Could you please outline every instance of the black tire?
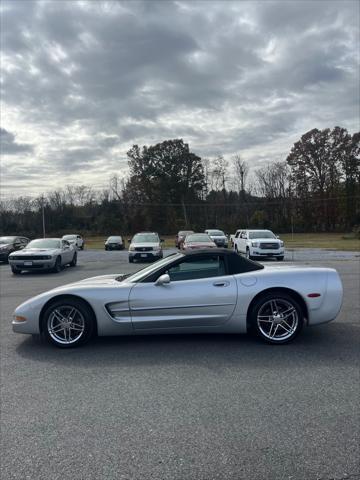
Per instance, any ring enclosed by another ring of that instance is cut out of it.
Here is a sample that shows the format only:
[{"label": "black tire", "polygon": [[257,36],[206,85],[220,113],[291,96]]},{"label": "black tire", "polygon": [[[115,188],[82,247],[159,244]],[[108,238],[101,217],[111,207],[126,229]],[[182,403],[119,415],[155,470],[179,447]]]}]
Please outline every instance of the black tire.
[{"label": "black tire", "polygon": [[129,257],[129,263],[133,263],[133,258],[131,257]]},{"label": "black tire", "polygon": [[53,272],[56,273],[60,273],[62,270],[61,258],[59,255],[56,259],[55,264],[53,268]]},{"label": "black tire", "polygon": [[283,261],[284,260],[284,256],[279,256],[281,257],[276,257],[276,260],[279,261]]},{"label": "black tire", "polygon": [[[252,307],[249,315],[250,327],[258,337],[267,343],[276,344],[283,344],[288,343],[294,340],[303,328],[304,320],[303,312],[299,304],[293,296],[285,292],[279,291],[274,291],[265,294],[258,298]],[[288,312],[285,315],[281,312]]]},{"label": "black tire", "polygon": [[80,250],[84,250],[84,243],[80,248]]},{"label": "black tire", "polygon": [[11,266],[11,270],[14,275],[19,275],[21,272],[21,270],[13,266]]},{"label": "black tire", "polygon": [[238,253],[238,249],[236,244],[234,249],[236,253]]},{"label": "black tire", "polygon": [[7,257],[3,260],[5,264],[8,264],[9,262],[9,255],[7,255]]},{"label": "black tire", "polygon": [[106,247],[105,245],[105,251],[109,250],[108,249],[107,245]]},{"label": "black tire", "polygon": [[72,261],[69,263],[70,267],[75,267],[77,263],[77,252],[74,252],[74,255]]},{"label": "black tire", "polygon": [[[87,303],[79,299],[71,298],[62,298],[50,304],[42,316],[41,330],[46,340],[51,344],[63,349],[76,347],[84,344],[89,341],[96,331],[96,320],[93,312]],[[63,330],[59,312],[66,320],[66,325]],[[53,315],[56,309],[57,315]]]}]

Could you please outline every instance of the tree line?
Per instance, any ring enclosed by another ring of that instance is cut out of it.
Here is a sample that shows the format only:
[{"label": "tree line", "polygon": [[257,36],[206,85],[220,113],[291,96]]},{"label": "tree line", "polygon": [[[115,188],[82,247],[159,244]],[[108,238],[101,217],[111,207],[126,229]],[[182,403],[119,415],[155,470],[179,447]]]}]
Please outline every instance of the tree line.
[{"label": "tree line", "polygon": [[34,237],[42,234],[42,212],[46,217],[46,231],[48,235],[58,235],[69,232],[104,235],[120,233],[129,234],[143,230],[157,231],[163,234],[173,234],[180,229],[192,229],[198,231],[216,227],[232,233],[238,228],[269,228],[277,232],[321,232],[348,231],[360,226],[360,131],[351,135],[344,127],[322,130],[314,129],[307,132],[294,144],[285,161],[266,164],[258,169],[252,169],[240,153],[227,160],[223,155],[213,159],[201,158],[190,150],[190,146],[181,139],[168,140],[152,146],[134,146],[127,152],[129,173],[126,179],[114,173],[107,187],[97,192],[90,185],[68,186],[35,198],[23,197],[4,200],[0,203],[0,230],[2,234],[22,234]]}]

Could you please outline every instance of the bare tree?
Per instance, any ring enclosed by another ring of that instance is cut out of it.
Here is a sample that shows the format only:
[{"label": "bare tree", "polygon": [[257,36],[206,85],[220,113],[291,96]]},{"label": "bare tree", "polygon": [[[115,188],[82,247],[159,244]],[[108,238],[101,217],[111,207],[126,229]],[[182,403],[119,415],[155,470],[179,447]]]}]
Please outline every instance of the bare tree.
[{"label": "bare tree", "polygon": [[241,158],[240,154],[237,154],[233,156],[232,161],[234,172],[235,180],[238,187],[238,191],[241,193],[245,192],[246,188],[246,180],[249,172],[249,168],[247,162]]}]

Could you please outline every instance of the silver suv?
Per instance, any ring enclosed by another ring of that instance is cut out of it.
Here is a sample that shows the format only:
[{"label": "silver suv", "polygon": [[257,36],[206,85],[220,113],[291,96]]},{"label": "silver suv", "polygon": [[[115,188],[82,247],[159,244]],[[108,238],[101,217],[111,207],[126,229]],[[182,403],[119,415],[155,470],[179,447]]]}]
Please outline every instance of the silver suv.
[{"label": "silver suv", "polygon": [[204,233],[208,234],[215,244],[219,247],[227,248],[228,246],[228,238],[223,231],[216,229],[208,229],[204,231],[206,232]]},{"label": "silver suv", "polygon": [[156,232],[142,232],[135,234],[131,241],[129,239],[130,244],[129,249],[129,261],[131,264],[135,260],[157,260],[163,258],[163,250],[161,244],[163,240],[161,240]]}]

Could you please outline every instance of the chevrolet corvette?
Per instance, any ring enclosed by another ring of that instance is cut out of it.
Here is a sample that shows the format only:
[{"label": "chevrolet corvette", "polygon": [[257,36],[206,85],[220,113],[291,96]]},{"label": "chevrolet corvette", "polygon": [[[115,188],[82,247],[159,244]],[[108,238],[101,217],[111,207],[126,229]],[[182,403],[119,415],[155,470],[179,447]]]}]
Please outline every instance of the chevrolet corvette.
[{"label": "chevrolet corvette", "polygon": [[325,323],[335,319],[341,308],[343,294],[341,281],[336,270],[329,268],[294,266],[264,266],[225,249],[210,249],[170,255],[133,274],[113,274],[94,277],[56,288],[36,296],[20,305],[15,311],[12,325],[15,332],[27,334],[42,334],[50,343],[63,348],[74,347],[86,343],[92,336],[185,333],[245,333],[251,331],[267,343],[282,344],[292,341],[304,327]]}]

